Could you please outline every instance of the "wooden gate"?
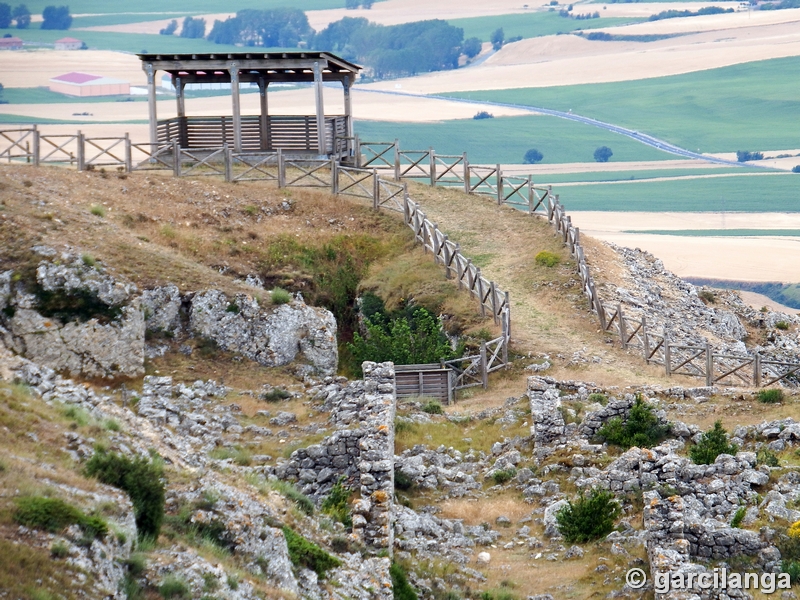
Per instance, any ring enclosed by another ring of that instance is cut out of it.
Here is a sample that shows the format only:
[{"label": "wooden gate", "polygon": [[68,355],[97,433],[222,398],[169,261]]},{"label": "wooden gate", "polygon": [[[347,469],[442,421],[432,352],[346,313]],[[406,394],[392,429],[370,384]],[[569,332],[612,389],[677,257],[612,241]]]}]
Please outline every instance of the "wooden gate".
[{"label": "wooden gate", "polygon": [[398,398],[423,397],[437,399],[444,403],[450,404],[453,399],[453,377],[454,371],[438,363],[430,364],[402,365],[395,365],[396,394]]}]

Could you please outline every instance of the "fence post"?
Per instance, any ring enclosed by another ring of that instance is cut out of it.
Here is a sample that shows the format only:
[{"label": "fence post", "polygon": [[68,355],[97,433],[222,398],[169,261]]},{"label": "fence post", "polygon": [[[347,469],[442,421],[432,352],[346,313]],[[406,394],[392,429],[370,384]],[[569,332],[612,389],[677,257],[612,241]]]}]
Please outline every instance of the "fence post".
[{"label": "fence post", "polygon": [[646,316],[642,314],[641,326],[643,342],[643,348],[644,358],[647,364],[649,364],[649,347],[649,338],[646,326]]},{"label": "fence post", "polygon": [[501,165],[497,163],[496,168],[496,179],[497,201],[498,205],[502,205],[504,198]]},{"label": "fence post", "polygon": [[478,297],[480,305],[481,317],[486,317],[486,312],[484,302],[483,288],[481,272],[480,268],[476,266],[476,282],[478,290]]},{"label": "fence post", "polygon": [[625,321],[623,316],[623,312],[622,308],[621,303],[618,303],[617,313],[618,319],[619,332],[621,344],[623,349],[627,349],[627,339]]},{"label": "fence post", "polygon": [[493,316],[495,323],[499,322],[498,316],[497,303],[497,299],[496,286],[495,282],[491,281],[490,283],[490,287],[491,305]]},{"label": "fence post", "polygon": [[435,154],[435,150],[431,147],[429,150],[429,162],[430,182],[430,186],[435,187],[436,185],[436,171]]},{"label": "fence post", "polygon": [[335,160],[331,160],[331,195],[338,195],[338,164]]},{"label": "fence post", "polygon": [[[362,160],[361,149],[361,145],[360,140],[358,134],[355,134],[354,139],[355,160],[355,164],[356,168],[361,168]],[[280,152],[280,149],[277,151]]]},{"label": "fence post", "polygon": [[394,141],[394,177],[395,181],[400,181],[400,159],[399,140],[396,138]]},{"label": "fence post", "polygon": [[506,321],[505,332],[506,338],[510,340],[510,328],[511,324],[510,309],[510,295],[508,291],[506,291],[505,294],[506,317]]},{"label": "fence post", "polygon": [[534,191],[533,180],[531,175],[529,175],[527,184],[528,188],[528,197],[529,211],[529,215],[532,215],[534,211],[533,209],[534,203]]},{"label": "fence post", "polygon": [[126,132],[124,137],[125,155],[125,165],[126,171],[130,173],[133,169],[132,162],[131,141],[130,138],[129,133]]},{"label": "fence post", "polygon": [[226,143],[223,147],[224,160],[225,172],[225,180],[232,183],[233,179],[232,150],[229,148]]},{"label": "fence post", "polygon": [[461,261],[460,259],[461,255],[460,250],[460,246],[457,242],[455,245],[455,255],[456,271],[458,283],[458,288],[459,290],[463,289],[463,281],[462,283],[463,275],[463,271]]},{"label": "fence post", "polygon": [[409,197],[407,189],[407,184],[408,183],[404,182],[403,203],[403,208],[404,220],[405,224],[410,225],[411,223]]},{"label": "fence post", "polygon": [[379,210],[380,202],[380,184],[377,169],[372,169],[373,189],[373,210]]},{"label": "fence post", "polygon": [[439,254],[440,250],[438,225],[433,223],[432,244],[432,249],[434,260],[438,265],[440,259]]},{"label": "fence post", "polygon": [[761,359],[760,354],[756,353],[754,359],[754,387],[761,387]]},{"label": "fence post", "polygon": [[[285,162],[281,147],[277,149],[278,172],[278,188],[282,188],[285,187]],[[359,148],[359,157],[360,155],[360,146]]]},{"label": "fence post", "polygon": [[37,125],[33,125],[33,164],[38,167],[40,164],[40,136]]},{"label": "fence post", "polygon": [[175,177],[181,177],[181,162],[180,149],[179,144],[177,140],[173,140],[172,147],[173,145],[173,172]]},{"label": "fence post", "polygon": [[480,365],[482,384],[483,388],[486,389],[488,388],[488,370],[487,353],[486,342],[482,340],[480,350]]},{"label": "fence post", "polygon": [[706,361],[706,386],[711,387],[713,383],[713,356],[710,345],[707,340],[705,345]]},{"label": "fence post", "polygon": [[444,257],[444,263],[446,275],[446,279],[452,279],[451,270],[451,261],[452,255],[448,243],[448,236],[444,233],[442,246]]},{"label": "fence post", "polygon": [[[503,348],[502,352],[503,362],[506,368],[508,368],[508,346],[510,339],[510,314],[507,308],[503,313],[501,318],[503,333]],[[506,291],[506,297],[509,295]]]},{"label": "fence post", "polygon": [[77,154],[78,170],[81,171],[85,170],[85,141],[84,135],[79,131],[77,135]]},{"label": "fence post", "polygon": [[671,366],[671,355],[670,351],[669,340],[667,332],[665,331],[663,336],[664,352],[664,359],[666,375],[670,377],[672,373]]},{"label": "fence post", "polygon": [[464,192],[469,195],[470,191],[470,170],[468,157],[466,151],[463,154],[463,162],[464,174],[463,178],[464,182]]}]

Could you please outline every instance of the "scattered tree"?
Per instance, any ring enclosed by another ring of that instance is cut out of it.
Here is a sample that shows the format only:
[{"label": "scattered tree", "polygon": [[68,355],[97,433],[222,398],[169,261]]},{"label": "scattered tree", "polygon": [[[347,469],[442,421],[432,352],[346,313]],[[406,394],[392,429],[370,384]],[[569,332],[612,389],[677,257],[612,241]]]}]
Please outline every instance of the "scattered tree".
[{"label": "scattered tree", "polygon": [[749,161],[762,160],[764,157],[763,153],[759,152],[755,152],[745,151],[739,150],[741,151],[737,151],[737,162],[745,162]]},{"label": "scattered tree", "polygon": [[308,40],[314,35],[304,11],[294,8],[277,8],[268,10],[260,10],[248,9],[237,12],[235,16],[222,21],[216,20],[208,37],[211,41],[221,44],[242,44],[246,46],[256,46],[290,48],[298,47],[299,42]]},{"label": "scattered tree", "polygon": [[602,146],[597,148],[594,152],[594,157],[595,161],[600,162],[606,162],[610,159],[613,154],[612,150],[606,146]]},{"label": "scattered tree", "polygon": [[159,32],[160,35],[173,35],[177,31],[178,25],[178,21],[174,18],[166,27],[161,29]]},{"label": "scattered tree", "polygon": [[0,29],[6,29],[11,26],[12,18],[12,13],[11,6],[5,3],[0,3]]},{"label": "scattered tree", "polygon": [[614,528],[614,524],[620,513],[620,506],[614,499],[613,493],[605,490],[594,488],[587,497],[582,490],[575,502],[569,501],[556,515],[558,528],[567,543],[583,543],[602,538],[609,534]]},{"label": "scattered tree", "polygon": [[468,59],[472,59],[480,53],[482,48],[482,43],[480,39],[476,37],[472,37],[465,40],[461,48],[461,52],[466,55]]},{"label": "scattered tree", "polygon": [[720,454],[726,454],[735,455],[738,451],[738,447],[734,444],[729,444],[726,430],[722,426],[721,421],[715,421],[714,428],[702,434],[700,442],[689,449],[689,453],[690,457],[695,464],[713,464]]},{"label": "scattered tree", "polygon": [[26,29],[29,27],[31,20],[31,14],[26,5],[20,4],[13,9],[12,14],[12,18],[15,22],[17,29]]},{"label": "scattered tree", "polygon": [[608,442],[627,449],[634,446],[649,448],[661,442],[668,435],[669,427],[660,423],[650,406],[643,401],[641,397],[637,397],[626,418],[615,417],[611,419],[599,430],[598,434]]},{"label": "scattered tree", "polygon": [[41,25],[41,29],[46,30],[65,30],[69,29],[72,23],[72,17],[70,14],[68,6],[46,6],[42,12],[43,21]]},{"label": "scattered tree", "polygon": [[491,34],[490,40],[494,49],[497,50],[501,49],[504,43],[505,38],[503,28],[499,28]]},{"label": "scattered tree", "polygon": [[487,111],[478,111],[473,117],[474,120],[478,120],[489,119],[494,118],[493,114],[492,114]]},{"label": "scattered tree", "polygon": [[525,152],[523,159],[524,164],[534,164],[543,161],[543,155],[538,149],[532,148]]},{"label": "scattered tree", "polygon": [[792,170],[793,173],[800,173],[800,165],[797,165],[793,167]]},{"label": "scattered tree", "polygon": [[198,17],[199,18],[194,18],[187,16],[184,20],[181,32],[179,37],[194,39],[203,38],[205,35],[206,24],[205,19]]}]

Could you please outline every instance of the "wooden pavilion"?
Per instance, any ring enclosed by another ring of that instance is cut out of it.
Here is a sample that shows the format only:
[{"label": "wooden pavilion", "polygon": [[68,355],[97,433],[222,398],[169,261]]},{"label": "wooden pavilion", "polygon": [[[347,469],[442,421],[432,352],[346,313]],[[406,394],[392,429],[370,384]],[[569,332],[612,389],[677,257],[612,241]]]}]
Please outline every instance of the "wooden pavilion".
[{"label": "wooden pavilion", "polygon": [[[361,67],[326,52],[299,52],[260,52],[209,54],[139,54],[148,82],[150,141],[153,146],[178,142],[181,148],[217,148],[227,144],[236,152],[273,152],[279,150],[297,155],[334,157],[342,159],[352,155],[353,132],[350,90]],[[268,109],[268,85],[273,82],[314,83],[316,115],[287,116],[270,115]],[[184,89],[189,83],[229,83],[231,87],[232,116],[192,117],[186,115]],[[176,91],[177,117],[158,121],[156,107],[156,74],[159,70],[170,74]],[[344,91],[344,115],[325,115],[323,103],[323,82],[340,81]],[[257,83],[260,96],[260,115],[241,115],[239,83]]]}]

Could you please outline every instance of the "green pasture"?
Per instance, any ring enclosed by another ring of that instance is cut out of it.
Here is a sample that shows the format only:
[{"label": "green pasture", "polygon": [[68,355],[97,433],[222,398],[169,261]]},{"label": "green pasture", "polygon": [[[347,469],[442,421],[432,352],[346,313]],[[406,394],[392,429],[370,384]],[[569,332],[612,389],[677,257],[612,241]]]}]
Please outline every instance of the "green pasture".
[{"label": "green pasture", "polygon": [[556,87],[452,93],[448,96],[540,107],[568,111],[647,133],[693,151],[710,152],[751,151],[796,148],[800,137],[800,87],[800,56],[741,64],[680,75],[624,82]]},{"label": "green pasture", "polygon": [[524,38],[529,38],[567,33],[577,30],[592,29],[622,25],[644,21],[642,18],[602,18],[602,8],[594,6],[590,8],[580,5],[574,8],[573,13],[592,13],[596,11],[601,13],[601,18],[580,20],[558,16],[558,11],[548,12],[534,12],[447,20],[450,24],[463,29],[465,38],[476,37],[484,41],[489,41],[492,33],[499,28],[503,28],[505,39],[520,36]]},{"label": "green pasture", "polygon": [[568,211],[588,210],[599,211],[688,212],[722,211],[739,212],[800,212],[800,174],[786,173],[761,176],[744,175],[731,177],[589,185],[576,185],[562,184],[553,188]]},{"label": "green pasture", "polygon": [[79,103],[83,104],[113,102],[147,102],[147,97],[130,96],[126,95],[94,97],[75,97],[53,92],[46,88],[42,87],[35,88],[5,88],[2,95],[2,99],[8,102],[8,104],[42,104]]},{"label": "green pasture", "polygon": [[725,174],[737,174],[757,172],[764,172],[764,170],[750,167],[711,167],[705,168],[648,169],[642,170],[595,172],[587,172],[556,174],[541,174],[536,177],[537,183],[558,185],[557,184],[589,182],[610,182],[648,180],[659,178],[668,178]]},{"label": "green pasture", "polygon": [[663,235],[685,237],[800,237],[800,230],[796,229],[743,229],[697,229],[675,230],[626,230],[622,233],[630,233],[656,235]]},{"label": "green pasture", "polygon": [[[21,115],[5,114],[0,113],[0,129],[4,129],[3,125],[30,125],[34,124],[38,125],[55,124],[67,124],[84,125],[96,122],[85,119],[81,120],[57,119],[53,119],[38,117],[33,117]],[[141,124],[148,122],[145,120],[121,120],[113,123],[132,124]]]},{"label": "green pasture", "polygon": [[[122,13],[94,14],[90,16],[74,17],[71,26],[72,30],[85,27],[116,25],[167,19],[177,19],[180,24],[185,16],[191,16],[195,14],[195,11],[187,12],[182,12],[139,13]],[[73,37],[80,37],[80,32],[74,31]],[[208,30],[213,23],[207,23],[207,30]]]},{"label": "green pasture", "polygon": [[363,141],[391,141],[399,138],[401,150],[420,150],[432,147],[440,154],[460,154],[467,151],[471,163],[522,163],[524,154],[528,149],[535,148],[544,154],[543,163],[592,162],[594,151],[600,146],[609,146],[614,153],[610,161],[668,160],[676,158],[674,155],[649,147],[623,136],[592,126],[549,116],[532,115],[516,117],[501,117],[477,120],[467,119],[430,123],[405,123],[366,121],[356,121],[355,130]]},{"label": "green pasture", "polygon": [[[217,0],[195,0],[179,2],[174,1],[165,6],[162,0],[140,0],[133,5],[129,5],[117,2],[98,2],[94,0],[70,0],[69,5],[71,14],[111,14],[123,16],[128,13],[140,13],[140,21],[145,21],[166,18],[178,11],[186,15],[192,15],[223,12],[227,10],[234,12],[244,9],[259,9],[263,10],[284,7],[289,5],[306,10],[344,8],[344,0],[304,0],[298,3],[291,3],[286,0],[239,0],[232,6],[226,7]],[[52,0],[30,0],[25,3],[32,14],[41,14],[45,7],[53,4]],[[365,10],[354,10],[352,16],[368,16],[369,12]]]}]

